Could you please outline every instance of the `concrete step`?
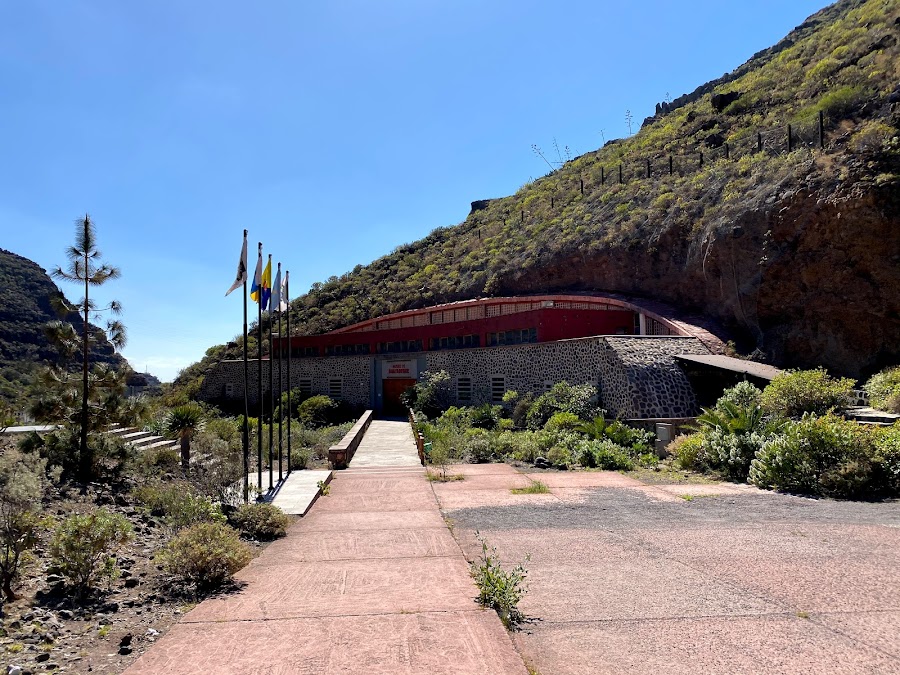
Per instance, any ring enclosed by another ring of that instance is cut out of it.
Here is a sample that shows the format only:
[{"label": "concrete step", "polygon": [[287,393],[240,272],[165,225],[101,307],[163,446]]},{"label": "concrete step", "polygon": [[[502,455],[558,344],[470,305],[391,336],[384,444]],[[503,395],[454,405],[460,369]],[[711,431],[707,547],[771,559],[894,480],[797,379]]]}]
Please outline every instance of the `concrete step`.
[{"label": "concrete step", "polygon": [[162,439],[159,437],[153,437],[155,440],[152,442],[145,445],[140,446],[141,449],[154,449],[168,447],[179,448],[179,442],[175,440],[166,439]]},{"label": "concrete step", "polygon": [[116,425],[115,427],[112,427],[106,432],[110,435],[121,437],[126,434],[140,431],[136,428],[132,427],[125,427]]},{"label": "concrete step", "polygon": [[118,436],[127,443],[134,444],[142,439],[148,438],[153,436],[150,432],[142,431],[132,431],[123,435]]},{"label": "concrete step", "polygon": [[146,436],[135,440],[129,441],[130,445],[137,448],[142,448],[150,446],[152,444],[164,441],[168,444],[176,443],[170,439],[166,439],[162,437],[150,434]]}]

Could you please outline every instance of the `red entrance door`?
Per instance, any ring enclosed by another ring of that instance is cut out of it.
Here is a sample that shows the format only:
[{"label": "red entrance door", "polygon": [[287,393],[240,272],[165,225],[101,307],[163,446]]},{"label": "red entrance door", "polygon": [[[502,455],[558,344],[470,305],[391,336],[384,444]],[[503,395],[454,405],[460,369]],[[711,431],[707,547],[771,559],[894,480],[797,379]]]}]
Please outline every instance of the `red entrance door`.
[{"label": "red entrance door", "polygon": [[405,390],[416,385],[416,379],[383,379],[383,414],[389,416],[406,416],[407,412],[401,402],[400,398]]}]

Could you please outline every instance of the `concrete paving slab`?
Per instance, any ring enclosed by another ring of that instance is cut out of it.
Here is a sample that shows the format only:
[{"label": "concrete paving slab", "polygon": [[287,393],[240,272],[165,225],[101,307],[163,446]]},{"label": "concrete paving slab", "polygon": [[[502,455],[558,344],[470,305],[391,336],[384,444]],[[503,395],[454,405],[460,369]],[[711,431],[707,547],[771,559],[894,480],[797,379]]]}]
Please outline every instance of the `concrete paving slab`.
[{"label": "concrete paving slab", "polygon": [[325,512],[376,512],[399,511],[416,511],[425,510],[434,506],[434,498],[423,491],[386,494],[382,493],[341,494],[339,500],[337,494],[332,494],[316,502],[315,509]]},{"label": "concrete paving slab", "polygon": [[539,480],[552,488],[615,487],[632,487],[641,488],[645,485],[635,479],[616,472],[608,471],[548,471],[546,472],[531,472],[526,475],[530,477]]},{"label": "concrete paving slab", "polygon": [[656,621],[635,621],[572,623],[538,627],[534,632],[515,635],[515,642],[540,673],[557,675],[639,674],[694,675],[701,673],[783,673],[876,674],[900,672],[900,661],[811,621],[793,616],[770,615],[757,617],[718,617]]},{"label": "concrete paving slab", "polygon": [[375,420],[371,423],[354,455],[349,464],[351,468],[372,467],[390,467],[421,466],[409,422]]},{"label": "concrete paving slab", "polygon": [[810,620],[833,630],[856,641],[861,642],[883,653],[888,654],[900,660],[900,609],[887,611],[843,613],[815,614],[810,614]]},{"label": "concrete paving slab", "polygon": [[505,463],[496,463],[470,464],[452,464],[448,466],[448,472],[468,476],[497,475],[507,475],[514,476],[521,473],[513,467]]},{"label": "concrete paving slab", "polygon": [[260,564],[293,564],[299,562],[415,557],[426,558],[438,556],[459,556],[459,548],[453,538],[446,528],[367,530],[354,530],[343,532],[308,532],[303,531],[292,532],[292,536],[270,543],[271,554],[261,559]]},{"label": "concrete paving slab", "polygon": [[401,492],[415,492],[430,493],[428,482],[422,480],[422,473],[398,477],[381,475],[377,476],[361,476],[344,472],[335,472],[332,487],[332,494],[345,491],[356,494],[393,494]]},{"label": "concrete paving slab", "polygon": [[441,494],[461,491],[484,490],[500,490],[527,487],[534,483],[529,477],[519,474],[498,474],[480,474],[468,475],[462,480],[444,482],[438,481],[433,481],[435,488],[440,490]]},{"label": "concrete paving slab", "polygon": [[498,507],[527,503],[538,504],[559,503],[559,498],[551,493],[539,494],[513,494],[509,489],[481,490],[477,489],[469,490],[450,487],[450,483],[445,484],[433,483],[434,491],[440,501],[441,508],[451,511],[456,509]]},{"label": "concrete paving slab", "polygon": [[184,617],[185,622],[248,621],[292,618],[443,611],[471,611],[477,609],[475,601],[476,593],[470,577],[468,564],[458,555],[454,558],[445,557],[424,559],[402,558],[333,561],[326,565],[294,562],[290,564],[248,566],[235,577],[246,584],[250,592],[238,592],[201,603]]},{"label": "concrete paving slab", "polygon": [[359,531],[414,528],[419,529],[443,529],[447,526],[437,510],[378,512],[327,512],[314,509],[304,517],[303,533],[342,531]]},{"label": "concrete paving slab", "polygon": [[[318,482],[328,483],[332,472],[327,470],[295,470],[288,475],[268,500],[287,514],[304,516],[319,496]],[[257,475],[253,473],[250,477],[252,486]],[[264,474],[264,480],[268,479]]]},{"label": "concrete paving slab", "polygon": [[[526,675],[526,670],[493,612],[477,611],[353,616],[267,621],[178,624],[126,672],[130,675],[328,675],[355,673],[370,675],[421,675],[428,672],[437,675]],[[215,645],[215,649],[200,649],[201,645]]]}]

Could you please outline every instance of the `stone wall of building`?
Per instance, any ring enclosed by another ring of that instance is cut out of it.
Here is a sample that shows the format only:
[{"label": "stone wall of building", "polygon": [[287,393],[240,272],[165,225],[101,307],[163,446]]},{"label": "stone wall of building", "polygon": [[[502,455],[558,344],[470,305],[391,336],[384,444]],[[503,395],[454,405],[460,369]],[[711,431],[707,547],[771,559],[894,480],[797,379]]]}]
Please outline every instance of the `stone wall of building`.
[{"label": "stone wall of building", "polygon": [[[694,416],[699,410],[688,379],[674,358],[678,354],[704,354],[709,352],[698,339],[693,337],[603,336],[524,345],[428,352],[404,355],[408,360],[423,357],[428,371],[446,370],[452,376],[455,393],[459,377],[471,377],[471,401],[461,403],[476,405],[492,401],[505,390],[541,394],[558,381],[598,386],[601,406],[612,416],[628,418],[661,418]],[[341,379],[341,397],[354,405],[373,406],[375,379],[372,369],[380,367],[380,361],[371,356],[293,359],[292,364],[292,387],[308,385],[312,394],[333,394],[332,380]],[[242,361],[223,361],[205,377],[201,398],[211,401],[224,398],[239,400],[243,395]],[[256,361],[249,363],[251,404],[256,401]],[[268,381],[268,361],[263,361],[264,390]],[[282,376],[287,377],[286,362],[282,367]]]},{"label": "stone wall of building", "polygon": [[[291,368],[291,388],[300,388],[308,382],[312,394],[333,395],[332,380],[340,380],[340,398],[352,404],[367,407],[371,405],[372,359],[367,356],[350,356],[346,357],[335,357],[292,359]],[[243,396],[243,361],[221,361],[206,375],[200,394],[201,400],[214,401],[226,398],[240,400]],[[257,405],[257,361],[252,360],[248,362],[249,396],[251,405]],[[265,359],[262,364],[263,390],[268,392],[269,361]],[[282,389],[287,390],[287,362],[283,360],[280,371],[285,385]],[[277,391],[279,373],[275,371],[275,386]]]}]

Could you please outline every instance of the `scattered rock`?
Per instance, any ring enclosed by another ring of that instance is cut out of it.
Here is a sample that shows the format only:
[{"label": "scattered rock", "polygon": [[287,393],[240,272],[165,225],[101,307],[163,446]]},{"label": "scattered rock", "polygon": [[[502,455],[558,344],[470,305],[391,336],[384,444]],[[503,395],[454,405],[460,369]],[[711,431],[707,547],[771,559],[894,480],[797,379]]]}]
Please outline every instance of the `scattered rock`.
[{"label": "scattered rock", "polygon": [[711,105],[716,111],[720,113],[730,104],[740,98],[743,92],[732,91],[734,92],[727,92],[720,94],[714,94],[711,98]]}]

